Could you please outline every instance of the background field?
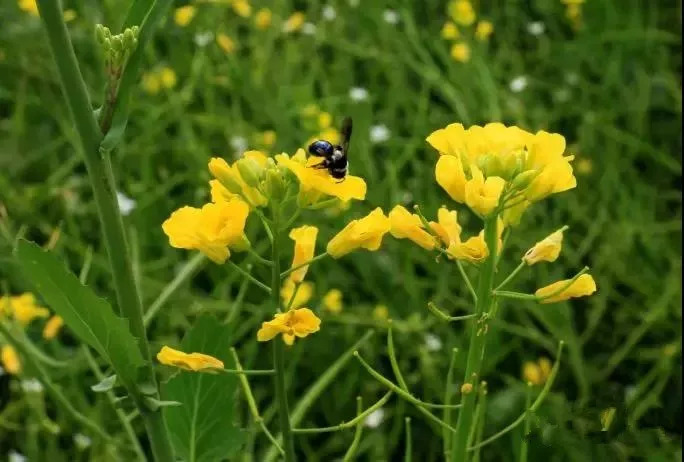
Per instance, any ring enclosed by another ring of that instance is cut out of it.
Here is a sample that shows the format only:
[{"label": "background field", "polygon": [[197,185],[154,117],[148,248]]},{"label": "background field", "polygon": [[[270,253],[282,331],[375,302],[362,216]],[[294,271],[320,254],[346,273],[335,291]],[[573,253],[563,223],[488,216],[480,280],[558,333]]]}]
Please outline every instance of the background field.
[{"label": "background field", "polygon": [[[197,14],[186,28],[174,24],[171,15],[147,51],[147,71],[171,67],[178,78],[174,87],[151,94],[139,86],[124,143],[113,156],[120,191],[137,203],[126,220],[145,306],[152,304],[193,255],[170,247],[160,223],[182,204],[199,205],[208,199],[207,158],[218,154],[232,160],[242,137],[250,147],[260,147],[260,133],[273,129],[278,136],[269,153],[294,152],[319,131],[300,111],[315,102],[339,124],[345,114],[354,118],[350,169],[368,182],[368,199],[337,216],[310,212],[300,222],[320,226],[319,246],[348,221],[378,206],[419,203],[430,216],[449,198],[434,182],[435,152],[423,141],[430,132],[456,120],[466,125],[501,121],[531,130],[546,129],[564,134],[576,159],[578,189],[552,197],[531,209],[512,236],[504,272],[513,268],[524,249],[565,223],[570,226],[558,263],[537,266],[520,278],[517,287],[527,291],[589,265],[600,289],[594,297],[553,305],[505,302],[492,332],[486,374],[490,392],[485,436],[494,433],[518,416],[524,408],[523,362],[555,354],[559,338],[567,341],[561,372],[540,414],[531,445],[531,460],[681,460],[681,5],[676,1],[588,0],[583,7],[583,26],[574,31],[559,0],[474,2],[478,16],[495,24],[488,42],[476,42],[467,29],[460,31],[473,48],[469,63],[456,62],[449,56],[450,42],[439,37],[447,9],[444,1],[315,1],[253,1],[253,10],[266,6],[273,10],[272,27],[258,31],[252,18],[241,18],[227,4],[197,3]],[[12,0],[0,2],[0,285],[14,294],[29,289],[11,265],[10,251],[18,235],[45,244],[59,230],[54,249],[78,273],[91,249],[94,255],[88,282],[104,295],[112,294],[94,206],[73,131],[39,19],[20,10]],[[467,293],[455,268],[406,242],[387,239],[381,251],[321,262],[308,271],[316,290],[310,306],[319,311],[321,296],[333,287],[344,291],[344,310],[339,316],[322,312],[323,330],[299,343],[288,354],[294,403],[323,372],[369,328],[378,331],[360,350],[381,371],[391,373],[385,351],[385,322],[371,315],[377,303],[386,305],[396,326],[395,339],[401,366],[414,393],[428,401],[441,401],[450,347],[465,348],[464,325],[441,325],[424,307],[430,299],[456,313],[468,309]],[[210,312],[234,325],[234,342],[249,367],[269,367],[270,349],[254,340],[267,307],[261,293],[228,268],[201,262],[196,273],[172,292],[152,322],[149,334],[154,352],[163,344],[175,345],[199,313]],[[112,456],[96,437],[89,448],[79,449],[72,436],[84,432],[44,395],[25,391],[16,377],[0,376],[0,454],[18,451],[33,460],[101,460]],[[441,436],[411,407],[394,398],[385,407],[382,425],[365,431],[358,460],[400,460],[404,446],[403,417],[412,416],[415,457],[428,461],[441,459]],[[108,402],[87,389],[96,381],[67,330],[57,341],[43,342],[39,321],[28,332],[44,352],[69,364],[53,373],[72,401],[115,435],[122,431]],[[126,12],[119,2],[67,1],[76,14],[68,26],[94,102],[99,104],[104,80],[92,25],[102,22],[116,30]],[[354,415],[357,394],[368,404],[379,398],[383,389],[352,360],[306,415],[301,425],[331,426]],[[296,439],[303,460],[328,461],[343,454],[352,437],[350,431]],[[482,460],[507,460],[517,453],[517,430],[483,449]],[[270,380],[251,379],[263,415],[272,418]],[[281,32],[282,21],[295,11],[303,11],[311,25],[291,35]],[[608,434],[586,436],[598,428],[599,411],[615,406],[618,414]],[[262,461],[266,438],[252,431],[250,445],[256,452],[242,460]],[[221,32],[234,39],[236,50],[227,54],[212,38]],[[390,131],[386,141],[372,142],[370,128],[381,124]],[[349,95],[354,86],[368,90],[367,100],[355,101]],[[243,400],[238,414],[244,427],[250,422]],[[544,32],[536,36],[529,31],[531,22],[543,23]],[[335,8],[334,20],[323,18],[326,4]],[[441,340],[442,349],[425,339],[428,332]],[[262,250],[267,244],[263,235],[252,243]],[[465,228],[476,230],[472,216]]]}]

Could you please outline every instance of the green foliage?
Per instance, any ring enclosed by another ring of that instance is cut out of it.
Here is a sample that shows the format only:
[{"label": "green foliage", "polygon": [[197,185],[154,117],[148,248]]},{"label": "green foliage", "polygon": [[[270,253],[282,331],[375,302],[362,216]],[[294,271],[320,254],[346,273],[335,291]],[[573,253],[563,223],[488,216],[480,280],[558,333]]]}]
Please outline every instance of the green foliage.
[{"label": "green foliage", "polygon": [[37,291],[51,308],[64,319],[65,324],[75,333],[80,340],[94,348],[113,368],[126,383],[136,383],[138,368],[143,365],[143,359],[135,339],[129,330],[127,321],[114,313],[110,304],[105,300],[99,297],[89,288],[81,283],[52,253],[44,251],[34,243],[22,240],[17,245],[16,258],[26,280],[30,281]]},{"label": "green foliage", "polygon": [[[200,462],[217,461],[236,453],[244,442],[244,435],[234,424],[234,413],[238,377],[231,375],[188,372],[180,371],[161,386],[163,400],[180,402],[180,406],[166,406],[163,411],[174,447],[178,455],[188,462]],[[181,344],[181,350],[187,352],[197,352],[213,356],[223,361],[226,368],[235,367],[229,350],[232,340],[230,329],[211,316],[202,316],[195,321],[192,328],[188,331]]]}]

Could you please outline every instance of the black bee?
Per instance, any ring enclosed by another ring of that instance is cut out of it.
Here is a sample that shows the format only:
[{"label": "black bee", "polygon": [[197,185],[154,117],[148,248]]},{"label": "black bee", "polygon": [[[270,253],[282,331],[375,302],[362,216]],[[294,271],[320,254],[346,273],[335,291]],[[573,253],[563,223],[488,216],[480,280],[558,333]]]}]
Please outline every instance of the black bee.
[{"label": "black bee", "polygon": [[322,162],[314,166],[314,168],[323,169],[327,169],[332,177],[341,181],[345,179],[348,169],[349,163],[347,157],[350,139],[352,131],[352,121],[350,117],[346,117],[343,122],[341,130],[341,145],[334,145],[328,141],[322,140],[318,140],[312,143],[307,149],[311,155],[325,158]]}]

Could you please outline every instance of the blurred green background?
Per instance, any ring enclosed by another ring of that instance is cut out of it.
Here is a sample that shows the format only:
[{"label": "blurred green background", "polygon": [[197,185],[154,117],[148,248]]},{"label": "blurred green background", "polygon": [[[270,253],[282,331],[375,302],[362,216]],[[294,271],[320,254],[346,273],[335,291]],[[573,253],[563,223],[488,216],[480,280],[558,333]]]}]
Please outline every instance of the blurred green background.
[{"label": "blurred green background", "polygon": [[[681,2],[586,0],[574,17],[560,0],[473,1],[478,20],[472,26],[459,26],[459,38],[445,39],[440,31],[449,19],[446,1],[332,0],[325,1],[253,0],[249,16],[235,2],[197,2],[191,22],[179,26],[172,10],[149,48],[124,141],[113,157],[120,192],[133,202],[125,219],[145,306],[152,304],[193,255],[170,247],[160,223],[183,204],[198,206],[209,199],[207,161],[215,154],[232,160],[248,147],[289,154],[329,128],[321,111],[330,114],[335,128],[346,114],[354,117],[350,172],[367,179],[368,199],[338,214],[308,212],[299,222],[320,226],[319,247],[347,222],[377,207],[420,204],[429,217],[450,200],[434,181],[435,152],[423,141],[430,132],[455,121],[468,125],[500,121],[533,131],[543,129],[563,134],[575,159],[578,188],[533,206],[511,236],[502,272],[512,270],[527,247],[567,223],[562,257],[555,263],[535,266],[518,279],[517,290],[529,291],[589,265],[600,289],[593,297],[552,305],[505,302],[491,334],[485,373],[490,389],[485,436],[495,433],[523,412],[526,388],[520,375],[524,362],[555,356],[559,338],[567,342],[559,376],[534,423],[530,460],[681,460]],[[104,295],[112,295],[97,219],[76,139],[41,25],[25,1],[3,0],[0,4],[0,282],[5,293],[30,290],[11,267],[11,248],[19,235],[43,244],[49,241],[76,273],[93,250],[89,283]],[[426,311],[429,299],[455,313],[469,309],[468,295],[455,267],[405,242],[387,238],[380,251],[319,262],[308,271],[316,290],[309,306],[322,314],[322,331],[295,345],[288,354],[291,399],[295,404],[322,372],[370,328],[379,331],[359,350],[374,367],[391,376],[385,345],[386,322],[374,309],[385,304],[394,323],[398,357],[412,392],[426,401],[441,402],[451,347],[466,348],[465,325],[443,325]],[[167,298],[149,328],[154,353],[163,344],[176,345],[198,314],[209,312],[225,320],[238,302],[242,313],[230,320],[243,362],[251,368],[270,367],[270,348],[255,341],[255,333],[268,308],[262,294],[228,267],[200,262],[198,269]],[[29,460],[116,460],[131,457],[124,451],[112,451],[62,413],[48,397],[26,385],[29,376],[0,375],[0,454],[26,455]],[[411,407],[394,398],[385,406],[380,425],[365,430],[358,460],[400,460],[404,450],[404,417],[413,416],[413,448],[423,461],[441,460],[441,435]],[[76,406],[115,435],[123,433],[108,402],[87,388],[97,382],[66,328],[57,340],[42,341],[39,320],[26,331],[44,353],[67,362],[53,375]],[[102,58],[93,34],[96,22],[117,31],[126,12],[127,2],[65,1],[69,31],[94,104],[101,103],[104,76]],[[356,395],[374,403],[384,390],[352,359],[305,416],[302,426],[331,426],[354,416]],[[348,432],[296,437],[302,460],[329,461],[342,456],[353,436]],[[482,449],[481,460],[514,459],[522,432],[518,429]],[[263,415],[272,418],[270,380],[251,379]],[[335,287],[344,293],[344,310],[336,316],[321,309],[321,296]],[[268,440],[253,430],[243,460],[262,461]],[[599,412],[612,407],[618,412],[608,432],[600,432]],[[473,36],[479,19],[492,22],[494,32],[484,41]],[[453,44],[467,44],[471,55],[462,62],[451,57]],[[480,225],[464,211],[460,215],[469,233]],[[265,236],[250,233],[255,249],[266,249]],[[244,427],[251,421],[242,398],[238,414]],[[295,12],[303,12],[301,27],[285,21]],[[271,11],[270,24],[257,12],[263,7]],[[466,357],[460,354],[458,377]]]}]

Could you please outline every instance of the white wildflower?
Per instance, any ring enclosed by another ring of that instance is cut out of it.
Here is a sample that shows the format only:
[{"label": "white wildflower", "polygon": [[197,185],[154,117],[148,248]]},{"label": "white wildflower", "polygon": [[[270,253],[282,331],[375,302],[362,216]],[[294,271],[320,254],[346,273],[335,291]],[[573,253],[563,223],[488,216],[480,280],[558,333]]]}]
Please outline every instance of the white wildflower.
[{"label": "white wildflower", "polygon": [[128,216],[136,207],[136,201],[127,196],[121,192],[117,192],[116,194],[118,205],[120,212],[124,216]]},{"label": "white wildflower", "polygon": [[390,138],[390,131],[385,125],[379,124],[380,125],[375,125],[370,128],[370,138],[371,142],[376,143],[380,143],[386,141]]},{"label": "white wildflower", "polygon": [[350,89],[349,94],[350,99],[356,102],[359,102],[364,101],[368,98],[369,94],[367,90],[365,88],[359,87],[354,87]]},{"label": "white wildflower", "polygon": [[395,25],[399,23],[400,17],[397,11],[393,10],[385,10],[383,13],[383,20],[387,23],[393,25]]},{"label": "white wildflower", "polygon": [[535,36],[539,36],[545,33],[545,25],[543,22],[539,21],[535,21],[527,24],[527,32],[532,35]]},{"label": "white wildflower", "polygon": [[528,85],[528,80],[526,76],[518,76],[511,80],[509,87],[512,92],[517,93],[522,92]]},{"label": "white wildflower", "polygon": [[379,408],[368,415],[365,419],[363,425],[370,428],[377,428],[381,424],[384,419],[385,413],[383,409]]},{"label": "white wildflower", "polygon": [[329,5],[327,5],[323,8],[322,12],[322,16],[325,20],[329,21],[333,21],[336,17],[337,16],[336,11],[333,6]]},{"label": "white wildflower", "polygon": [[433,352],[441,350],[443,346],[441,339],[435,335],[430,333],[425,335],[425,345],[428,351]]}]

